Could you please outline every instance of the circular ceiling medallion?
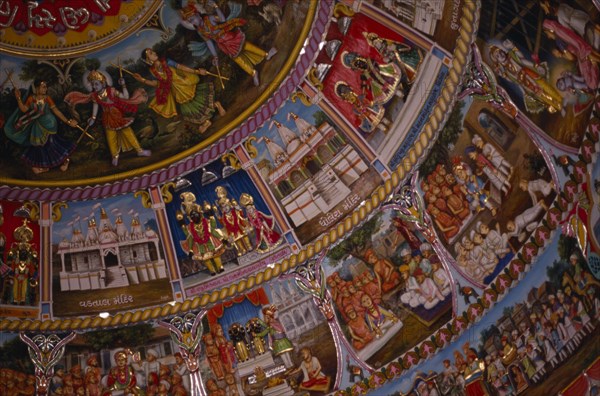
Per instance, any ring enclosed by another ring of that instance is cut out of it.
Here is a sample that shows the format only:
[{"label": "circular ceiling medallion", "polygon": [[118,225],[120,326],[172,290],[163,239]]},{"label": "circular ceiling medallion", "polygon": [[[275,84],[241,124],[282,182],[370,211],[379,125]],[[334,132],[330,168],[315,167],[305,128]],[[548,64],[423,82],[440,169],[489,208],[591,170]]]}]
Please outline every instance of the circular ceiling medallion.
[{"label": "circular ceiling medallion", "polygon": [[5,0],[0,3],[0,42],[3,51],[13,55],[42,59],[46,59],[87,54],[118,42],[148,22],[163,3],[147,0],[142,1],[110,0],[75,0],[33,1]]},{"label": "circular ceiling medallion", "polygon": [[[136,178],[135,188],[142,188],[187,170],[182,168],[180,162],[193,157],[196,167],[222,154],[253,132],[280,107],[302,79],[317,51],[333,5],[331,1],[291,2],[285,7],[269,7],[281,19],[269,22],[257,6],[231,2],[218,9],[219,14],[206,21],[200,17],[204,11],[189,3],[187,9],[167,2],[95,0],[83,2],[32,2],[0,1],[0,28],[0,50],[6,54],[0,61],[0,86],[7,88],[0,96],[0,117],[12,131],[12,119],[20,115],[16,95],[26,100],[33,93],[36,80],[44,80],[48,95],[66,117],[58,119],[57,133],[69,143],[69,162],[62,160],[43,167],[23,166],[22,152],[27,150],[26,145],[13,140],[5,134],[13,149],[0,158],[5,191],[20,187],[49,189],[110,184],[121,193],[129,191],[128,183]],[[104,108],[95,110],[91,103],[94,92],[89,80],[90,75],[103,77],[105,91],[138,98],[140,102],[126,111],[140,149],[135,152],[119,145],[112,147],[103,119]],[[172,102],[162,102],[166,86],[172,100],[188,77],[197,102],[187,107],[187,91]],[[79,18],[79,26],[69,19],[71,28],[63,31],[67,15]],[[88,38],[91,31],[98,33],[92,43]],[[103,9],[103,16],[91,18]],[[148,64],[147,54],[155,59]],[[163,77],[158,70],[169,71]],[[98,122],[90,122],[98,114]]]}]

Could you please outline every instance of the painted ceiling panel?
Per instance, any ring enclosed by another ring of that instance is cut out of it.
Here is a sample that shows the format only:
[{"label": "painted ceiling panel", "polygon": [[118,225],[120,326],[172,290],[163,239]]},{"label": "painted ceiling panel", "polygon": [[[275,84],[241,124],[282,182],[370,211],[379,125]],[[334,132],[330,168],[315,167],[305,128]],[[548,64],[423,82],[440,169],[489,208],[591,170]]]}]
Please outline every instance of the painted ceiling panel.
[{"label": "painted ceiling panel", "polygon": [[598,382],[598,341],[594,335],[600,319],[600,259],[598,255],[598,100],[600,49],[599,11],[593,2],[580,1],[244,0],[177,0],[3,1],[0,9],[0,394],[175,395],[438,395],[593,394]]}]

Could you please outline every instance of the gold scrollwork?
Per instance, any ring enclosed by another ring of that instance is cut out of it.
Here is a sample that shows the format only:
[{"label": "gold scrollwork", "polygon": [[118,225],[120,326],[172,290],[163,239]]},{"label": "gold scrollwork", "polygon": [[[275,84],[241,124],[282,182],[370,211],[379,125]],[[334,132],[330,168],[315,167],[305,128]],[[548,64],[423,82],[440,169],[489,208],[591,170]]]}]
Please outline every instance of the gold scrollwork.
[{"label": "gold scrollwork", "polygon": [[338,19],[341,15],[345,15],[351,17],[355,15],[355,12],[347,5],[343,3],[339,3],[335,5],[333,15]]},{"label": "gold scrollwork", "polygon": [[229,164],[233,169],[237,170],[241,169],[241,164],[239,160],[235,154],[231,152],[228,152],[221,157],[221,162],[222,160],[223,164],[227,165],[227,161]]},{"label": "gold scrollwork", "polygon": [[255,146],[254,147],[254,143],[257,140],[255,136],[250,136],[244,143],[245,148],[249,155],[252,159],[256,158],[258,154],[258,152]]},{"label": "gold scrollwork", "polygon": [[57,202],[52,205],[52,218],[53,222],[57,222],[61,220],[62,216],[62,213],[61,209],[64,208],[68,208],[68,204],[65,202],[60,201],[62,202]]},{"label": "gold scrollwork", "polygon": [[142,205],[146,208],[151,208],[152,203],[149,192],[145,190],[139,190],[134,193],[134,197],[136,198],[141,197]]},{"label": "gold scrollwork", "polygon": [[174,190],[175,186],[175,182],[169,182],[160,187],[162,198],[164,203],[169,203],[173,200],[173,196],[170,189],[173,188]]},{"label": "gold scrollwork", "polygon": [[33,201],[26,201],[23,205],[29,212],[29,219],[32,221],[38,221],[40,216],[40,209],[38,203],[37,203]]},{"label": "gold scrollwork", "polygon": [[298,100],[300,100],[303,105],[307,106],[311,106],[312,103],[311,103],[310,99],[306,93],[302,91],[295,91],[290,97],[290,98],[294,104]]},{"label": "gold scrollwork", "polygon": [[324,90],[324,86],[317,76],[316,72],[317,72],[316,68],[312,67],[309,71],[307,77],[308,81],[316,88],[320,91]]}]

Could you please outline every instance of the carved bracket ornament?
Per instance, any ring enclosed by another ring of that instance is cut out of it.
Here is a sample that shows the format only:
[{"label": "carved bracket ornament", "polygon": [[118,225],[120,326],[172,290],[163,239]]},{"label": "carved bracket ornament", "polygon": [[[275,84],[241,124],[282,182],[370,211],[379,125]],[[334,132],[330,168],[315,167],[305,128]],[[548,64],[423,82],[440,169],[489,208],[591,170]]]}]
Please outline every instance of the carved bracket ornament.
[{"label": "carved bracket ornament", "polygon": [[19,334],[21,340],[27,344],[29,355],[35,367],[35,371],[37,395],[47,395],[52,378],[54,374],[54,367],[62,357],[64,353],[66,345],[75,338],[76,332],[72,332],[62,339],[57,335],[53,334],[46,336],[39,334],[31,338],[24,333]]},{"label": "carved bracket ornament", "polygon": [[494,107],[502,111],[513,118],[518,114],[518,110],[515,104],[511,100],[508,94],[498,83],[495,75],[490,66],[483,62],[477,45],[474,42],[471,46],[471,63],[469,64],[463,85],[464,90],[457,95],[459,100],[471,95],[475,99],[485,101]]},{"label": "carved bracket ornament", "polygon": [[190,373],[191,387],[191,396],[204,395],[204,391],[200,374],[200,366],[199,357],[201,350],[201,343],[203,327],[201,322],[205,312],[203,311],[197,314],[189,313],[181,317],[177,316],[173,318],[168,322],[162,321],[157,322],[159,325],[166,328],[170,331],[172,340],[178,347],[181,355]]}]

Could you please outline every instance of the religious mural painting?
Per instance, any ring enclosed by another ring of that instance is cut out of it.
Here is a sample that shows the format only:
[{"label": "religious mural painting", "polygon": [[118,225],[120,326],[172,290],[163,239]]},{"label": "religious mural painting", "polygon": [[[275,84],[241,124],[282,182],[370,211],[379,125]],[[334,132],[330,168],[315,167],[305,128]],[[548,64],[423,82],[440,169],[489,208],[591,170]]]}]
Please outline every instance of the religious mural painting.
[{"label": "religious mural painting", "polygon": [[[11,1],[4,1],[0,22],[4,27],[1,41],[17,46],[25,34],[33,48],[68,48],[76,38],[72,25],[77,19],[79,34],[87,33],[88,45],[73,50],[73,58],[65,63],[41,60],[13,56],[11,51],[0,59],[1,78],[2,166],[7,178],[39,181],[95,178],[152,165],[192,148],[224,129],[229,129],[265,99],[264,91],[282,78],[291,65],[287,60],[300,49],[297,44],[311,18],[316,3],[291,1],[281,4],[272,0],[254,4],[241,2],[167,2],[161,7],[140,2],[98,1],[77,9],[51,4],[27,5]],[[123,31],[134,20],[148,20],[155,12],[157,22],[107,48],[95,41],[120,38],[124,31],[108,32],[115,14],[123,23]],[[68,33],[64,24],[72,21]]]},{"label": "religious mural painting", "polygon": [[314,395],[326,394],[333,390],[337,371],[338,351],[326,319],[316,307],[310,294],[306,294],[299,289],[292,278],[271,281],[264,287],[210,308],[203,320],[205,332],[202,337],[204,348],[200,356],[201,361],[207,361],[202,366],[202,377],[206,388],[210,393],[220,389],[230,392],[229,387],[237,389],[239,395],[262,394],[292,395],[298,392]]},{"label": "religious mural painting", "polygon": [[[100,330],[84,332],[76,336],[66,345],[64,353],[55,363],[49,389],[51,395],[67,394],[116,395],[124,391],[150,394],[189,395],[192,386],[203,386],[209,393],[221,390],[234,395],[252,394],[256,392],[272,392],[279,395],[292,395],[300,390],[312,395],[323,395],[332,390],[337,371],[337,350],[326,320],[313,303],[311,296],[303,293],[291,279],[271,281],[263,287],[212,307],[204,314],[173,318],[168,322],[138,324],[116,330]],[[4,378],[0,386],[21,388],[25,386],[26,374],[14,369],[3,368]],[[7,334],[0,353],[8,353],[19,348],[25,353],[25,344]],[[181,350],[189,344],[173,335],[181,332],[198,341],[188,355]],[[194,378],[197,372],[200,376],[202,385]],[[189,360],[197,363],[190,366]]]},{"label": "religious mural painting", "polygon": [[[597,252],[600,247],[600,164],[597,162],[587,168],[592,168],[586,181],[587,185],[587,196],[582,199],[583,206],[589,205],[589,211],[587,217],[587,229],[592,231],[589,234],[590,242]],[[595,275],[598,272],[594,271]]]},{"label": "religious mural painting", "polygon": [[256,134],[249,149],[257,152],[253,159],[257,172],[285,213],[287,219],[299,241],[304,245],[331,227],[360,204],[382,180],[378,172],[351,142],[350,140],[319,107],[289,100]]},{"label": "religious mural painting", "polygon": [[511,260],[541,221],[556,195],[556,174],[552,163],[548,163],[526,130],[504,113],[479,100],[468,100],[457,103],[430,154],[419,169],[419,188],[425,201],[426,209],[442,242],[453,255],[452,265],[471,285],[482,286],[490,283]]},{"label": "religious mural painting", "polygon": [[[597,10],[586,1],[494,2],[493,7],[463,1],[356,1],[202,0],[165,3],[160,11],[153,2],[92,1],[77,10],[58,1],[25,3],[6,0],[0,6],[0,44],[10,51],[0,59],[0,163],[9,183],[69,183],[59,194],[80,194],[81,179],[130,174],[153,180],[151,191],[94,201],[49,203],[49,190],[42,191],[43,203],[1,201],[0,240],[3,244],[0,317],[39,318],[83,316],[74,320],[51,322],[66,328],[81,324],[82,333],[67,335],[68,349],[51,374],[50,394],[190,394],[193,390],[211,395],[276,394],[505,395],[534,393],[576,395],[597,391],[600,266],[596,149],[598,136],[594,97],[598,85]],[[44,387],[49,374],[33,376],[32,360],[39,369],[41,352],[61,341],[57,333],[31,334],[1,333],[0,356],[28,356],[32,359],[0,358],[0,392],[30,394]],[[284,104],[281,95],[252,115],[291,68],[314,10],[327,4],[334,12],[314,25],[324,27],[323,43],[306,41],[303,51],[315,51],[314,68],[304,77],[292,69],[301,86]],[[459,42],[466,49],[463,13],[477,6],[467,25],[479,25],[479,40],[469,49],[472,59],[461,79]],[[448,115],[433,132],[435,145],[421,132],[436,110]],[[71,59],[33,61],[41,46],[65,52]],[[238,124],[259,129],[244,142],[237,133],[218,140]],[[443,97],[441,88],[457,84],[453,78],[464,82],[464,92]],[[408,163],[420,166],[400,181],[396,169]],[[406,157],[417,138],[427,156]],[[76,29],[87,39],[84,45],[72,43]],[[114,266],[128,286],[115,284]],[[16,188],[15,194],[34,194],[41,191]],[[164,319],[148,323],[158,310]],[[153,171],[165,165],[175,173]],[[16,50],[31,46],[24,58]],[[135,30],[137,38],[120,40]],[[141,284],[149,290],[133,295]],[[95,279],[91,266],[101,269]]]},{"label": "religious mural painting", "polygon": [[[584,1],[544,1],[528,6],[515,7],[511,1],[499,1],[495,7],[482,7],[482,19],[490,20],[493,13],[497,13],[496,23],[478,31],[478,45],[484,60],[493,70],[497,78],[497,83],[506,90],[521,112],[537,125],[542,136],[550,139],[559,146],[574,153],[579,147],[593,107],[595,91],[599,84],[598,58],[599,52],[598,16],[598,11],[591,3]],[[526,25],[525,20],[537,22]],[[511,20],[520,21],[512,25]]]},{"label": "religious mural painting", "polygon": [[349,344],[359,358],[374,367],[380,367],[399,354],[408,350],[452,318],[453,296],[456,292],[452,276],[443,257],[436,252],[430,241],[409,223],[404,221],[392,207],[377,213],[345,239],[328,251],[322,263],[327,279],[328,288],[333,300],[338,320]]},{"label": "religious mural painting", "polygon": [[[183,395],[190,394],[191,377],[176,343],[172,340],[170,331],[163,327],[148,323],[125,327],[117,331],[101,330],[85,332],[74,336],[64,348],[64,352],[53,363],[48,388],[48,395],[118,395],[127,392],[147,392],[144,394],[158,394]],[[23,354],[27,354],[25,344],[16,337],[12,341],[4,343],[2,351],[9,351],[19,347]],[[14,385],[20,390],[23,386],[18,382]],[[11,345],[18,341],[20,345]]]},{"label": "religious mural painting", "polygon": [[99,313],[136,308],[173,300],[169,277],[169,273],[154,211],[143,206],[141,199],[132,194],[106,199],[65,203],[61,211],[61,218],[52,225],[52,290],[53,314],[60,317],[95,312]]},{"label": "religious mural painting", "polygon": [[400,26],[389,20],[380,21],[365,13],[341,12],[339,17],[331,24],[323,46],[308,77],[309,85],[304,87],[308,95],[326,99],[318,103],[337,122],[350,128],[350,135],[357,135],[367,141],[372,150],[380,155],[382,162],[391,168],[396,168],[399,155],[397,150],[411,125],[416,124],[408,140],[414,139],[422,124],[418,116],[422,112],[428,113],[430,106],[424,106],[423,99],[428,97],[433,101],[437,96],[446,67],[444,63],[445,56],[442,50],[433,51],[431,40],[407,30],[402,34],[398,32]]},{"label": "religious mural painting", "polygon": [[27,352],[27,347],[19,338],[18,332],[3,331],[0,335],[0,358],[4,364],[0,368],[0,393],[3,395],[17,394],[21,392],[29,392],[29,394],[35,394],[35,386],[36,382],[34,374],[34,368]]},{"label": "religious mural painting", "polygon": [[36,204],[29,202],[22,202],[0,201],[0,311],[3,316],[32,317],[39,313],[38,305],[40,300],[40,274],[41,270],[40,255],[40,229],[38,225],[39,215],[39,208]]},{"label": "religious mural painting", "polygon": [[[565,372],[581,372],[594,364],[597,353],[588,354],[589,348],[598,352],[594,336],[600,317],[599,283],[590,272],[589,264],[578,248],[576,239],[561,234],[556,236],[546,250],[532,265],[532,269],[520,283],[514,288],[477,323],[472,330],[457,338],[452,347],[445,349],[418,368],[410,370],[403,381],[379,390],[386,394],[408,394],[426,388],[441,395],[464,394],[484,395],[495,394],[519,394],[556,393],[568,387],[571,381]],[[588,388],[593,388],[597,374],[592,374]]]},{"label": "religious mural painting", "polygon": [[453,50],[460,26],[459,22],[462,15],[462,1],[449,1],[445,0],[425,2],[409,2],[401,0],[367,0],[362,2],[361,7],[361,11],[368,12],[368,5],[372,5],[377,8],[383,11],[388,15],[424,34],[433,38],[436,43],[448,50]]},{"label": "religious mural painting", "polygon": [[238,157],[231,152],[223,157],[223,161],[216,161],[177,180],[172,200],[166,207],[182,279],[187,295],[196,295],[240,280],[244,277],[261,270],[290,254],[290,245],[283,231],[286,225],[274,216],[268,204],[262,198],[260,192],[247,171],[243,169]]}]

